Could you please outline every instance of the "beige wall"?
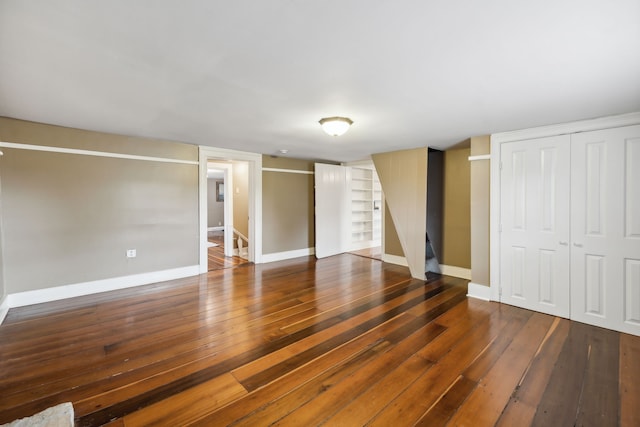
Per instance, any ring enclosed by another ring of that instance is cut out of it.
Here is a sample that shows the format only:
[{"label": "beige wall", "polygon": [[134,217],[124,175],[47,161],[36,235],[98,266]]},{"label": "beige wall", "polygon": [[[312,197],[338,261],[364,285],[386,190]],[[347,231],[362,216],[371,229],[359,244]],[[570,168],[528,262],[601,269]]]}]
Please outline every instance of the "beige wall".
[{"label": "beige wall", "polygon": [[66,148],[92,150],[113,153],[137,155],[193,161],[198,161],[198,146],[184,143],[119,135],[62,127],[8,118],[0,116],[0,134],[3,142],[15,142]]},{"label": "beige wall", "polygon": [[[198,166],[194,165],[4,148],[1,171],[5,285],[8,293],[12,293],[189,266],[198,265]],[[194,161],[198,160],[198,150],[196,146],[71,129],[4,118],[0,118],[0,141],[26,144],[75,148]],[[137,249],[137,257],[129,260],[125,255],[127,249]]]},{"label": "beige wall", "polygon": [[309,160],[298,159],[294,159],[282,157],[266,155],[263,155],[263,168],[281,169],[306,171],[313,172],[314,170],[314,162]]},{"label": "beige wall", "polygon": [[424,279],[425,275],[426,214],[427,157],[428,153],[426,148],[385,153],[373,154],[372,159],[378,174],[389,212],[394,224],[411,273],[413,277]]},{"label": "beige wall", "polygon": [[470,212],[470,168],[468,158],[470,151],[469,147],[444,151],[444,184],[443,207],[443,236],[442,255],[439,260],[441,264],[471,269],[470,241],[471,235]]},{"label": "beige wall", "polygon": [[248,163],[244,161],[236,161],[232,163],[233,189],[225,189],[227,192],[231,190],[233,191],[233,227],[245,236],[249,237],[248,225],[249,223],[248,203],[249,199],[249,180]]},{"label": "beige wall", "polygon": [[384,244],[383,253],[389,255],[404,257],[404,253],[396,230],[387,205],[385,202],[384,229]]},{"label": "beige wall", "polygon": [[207,217],[208,215],[207,228],[224,226],[224,201],[217,201],[217,182],[223,183],[223,180],[210,178],[211,179],[207,179]]},{"label": "beige wall", "polygon": [[[314,175],[306,174],[265,170],[262,175],[263,193],[263,253],[267,254],[312,248],[315,246],[314,216]],[[294,159],[278,158],[264,155],[263,160],[263,168],[269,168],[302,171],[313,171],[314,163],[310,161]]]},{"label": "beige wall", "polygon": [[[489,214],[490,200],[490,160],[476,160],[470,162],[470,215],[471,235],[470,239],[471,253],[471,281],[477,284],[489,286],[490,260],[489,240],[490,236],[489,231],[490,218]],[[474,156],[490,154],[490,136],[480,136],[471,138],[470,156]]]}]

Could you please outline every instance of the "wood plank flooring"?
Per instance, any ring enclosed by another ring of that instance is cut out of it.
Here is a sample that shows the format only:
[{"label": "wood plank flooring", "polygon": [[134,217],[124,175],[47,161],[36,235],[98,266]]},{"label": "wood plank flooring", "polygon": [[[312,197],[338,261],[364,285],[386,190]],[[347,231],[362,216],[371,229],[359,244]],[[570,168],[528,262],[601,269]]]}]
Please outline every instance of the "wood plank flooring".
[{"label": "wood plank flooring", "polygon": [[208,271],[218,270],[220,269],[237,267],[248,263],[247,260],[237,256],[227,257],[224,253],[224,231],[208,231],[208,241],[216,245],[208,248]]},{"label": "wood plank flooring", "polygon": [[351,253],[318,260],[311,257],[274,263],[216,270],[201,276],[10,310],[0,330],[0,423],[27,416],[61,402],[72,401],[79,426],[197,425],[202,426],[315,426],[438,426],[442,425],[479,426],[640,426],[640,338],[496,303],[466,298],[466,281],[445,276],[427,283],[410,278],[407,269]]},{"label": "wood plank flooring", "polygon": [[382,250],[381,246],[376,246],[374,247],[366,248],[349,252],[350,253],[352,254],[370,258],[380,260],[382,260]]}]

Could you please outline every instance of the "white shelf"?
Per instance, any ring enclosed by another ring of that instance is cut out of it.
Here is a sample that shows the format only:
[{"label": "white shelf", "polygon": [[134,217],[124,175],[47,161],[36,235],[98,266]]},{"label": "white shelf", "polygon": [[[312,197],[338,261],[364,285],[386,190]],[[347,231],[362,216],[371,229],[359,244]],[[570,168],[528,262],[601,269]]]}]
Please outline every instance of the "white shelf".
[{"label": "white shelf", "polygon": [[380,245],[381,233],[381,214],[380,209],[374,209],[375,206],[381,207],[381,197],[382,199],[381,187],[375,170],[370,168],[353,166],[351,169],[351,191],[352,245],[366,247]]}]

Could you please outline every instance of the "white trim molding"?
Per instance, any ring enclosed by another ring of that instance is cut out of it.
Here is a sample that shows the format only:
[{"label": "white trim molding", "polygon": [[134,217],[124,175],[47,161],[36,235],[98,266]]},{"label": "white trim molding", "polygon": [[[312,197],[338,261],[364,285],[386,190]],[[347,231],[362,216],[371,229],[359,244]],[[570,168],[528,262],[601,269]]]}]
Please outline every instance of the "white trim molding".
[{"label": "white trim molding", "polygon": [[194,265],[172,269],[132,275],[94,281],[60,286],[16,293],[8,295],[5,300],[9,308],[19,307],[53,301],[87,295],[133,287],[149,284],[199,275],[199,265]]},{"label": "white trim molding", "polygon": [[[257,264],[262,262],[262,154],[252,153],[207,146],[199,146],[199,163],[200,167],[199,180],[200,250],[200,273],[208,272],[207,223],[207,177],[207,161],[248,161],[249,187],[248,201],[249,227],[249,251],[248,256],[250,261]],[[229,222],[224,225],[231,228],[233,223]],[[225,180],[231,182],[231,173]],[[233,188],[230,184],[226,187]]]},{"label": "white trim molding", "polygon": [[223,226],[216,226],[214,227],[209,227],[208,226],[207,231],[224,231],[225,227]]},{"label": "white trim molding", "polygon": [[440,265],[441,274],[468,280],[471,280],[471,270],[466,268],[441,264]]},{"label": "white trim molding", "polygon": [[490,136],[492,147],[491,153],[494,154],[493,147],[494,141],[498,143],[532,139],[558,135],[598,130],[636,125],[640,123],[640,112],[631,113],[613,116],[609,116],[578,121],[524,129],[506,132],[497,133]]},{"label": "white trim molding", "polygon": [[48,146],[35,145],[19,143],[4,142],[0,141],[0,147],[36,151],[70,154],[90,156],[101,157],[125,159],[136,160],[149,161],[167,163],[173,163],[193,165],[198,165],[199,161],[195,161],[167,158],[135,155],[111,152],[107,152],[91,150],[77,149]]},{"label": "white trim molding", "polygon": [[407,267],[408,267],[408,263],[406,259],[406,257],[388,254],[382,254],[382,261],[384,262],[402,266]]},{"label": "white trim molding", "polygon": [[9,300],[8,295],[3,298],[2,303],[0,303],[0,325],[2,324],[8,313],[10,307],[9,306]]},{"label": "white trim molding", "polygon": [[483,155],[468,156],[468,161],[489,160],[491,159],[491,154],[485,154]]},{"label": "white trim molding", "polygon": [[263,167],[262,170],[264,172],[277,172],[286,173],[303,174],[314,175],[314,171],[295,170],[291,169],[287,169],[273,168]]},{"label": "white trim molding", "polygon": [[478,299],[486,301],[491,301],[491,290],[489,286],[482,285],[470,282],[468,284],[468,291],[467,296],[469,297]]},{"label": "white trim molding", "polygon": [[268,254],[262,254],[262,262],[265,263],[286,260],[301,257],[315,255],[315,248],[311,248],[301,249]]}]

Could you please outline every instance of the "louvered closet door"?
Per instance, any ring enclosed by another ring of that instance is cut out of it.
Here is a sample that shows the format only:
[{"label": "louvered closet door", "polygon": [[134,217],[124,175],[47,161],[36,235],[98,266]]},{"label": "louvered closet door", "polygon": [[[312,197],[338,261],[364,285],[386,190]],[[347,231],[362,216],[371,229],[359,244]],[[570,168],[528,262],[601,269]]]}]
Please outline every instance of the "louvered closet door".
[{"label": "louvered closet door", "polygon": [[615,129],[572,134],[571,148],[572,238],[572,262],[571,315],[572,319],[595,325],[630,333],[640,335],[640,125]]},{"label": "louvered closet door", "polygon": [[500,266],[501,302],[562,317],[569,317],[570,310],[569,255],[569,187],[570,136],[560,136],[513,142],[501,144],[501,235]]}]

